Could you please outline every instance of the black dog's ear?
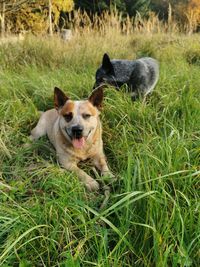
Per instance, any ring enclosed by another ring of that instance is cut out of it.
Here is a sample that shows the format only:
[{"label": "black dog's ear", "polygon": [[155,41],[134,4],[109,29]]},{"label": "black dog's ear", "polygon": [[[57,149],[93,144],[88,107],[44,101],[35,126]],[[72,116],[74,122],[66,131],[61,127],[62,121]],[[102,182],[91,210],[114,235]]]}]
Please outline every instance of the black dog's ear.
[{"label": "black dog's ear", "polygon": [[114,74],[114,69],[109,57],[108,54],[105,53],[103,57],[102,63],[102,67],[106,72],[108,74]]},{"label": "black dog's ear", "polygon": [[62,90],[56,87],[54,89],[54,105],[57,110],[63,106],[64,106],[65,102],[69,99],[64,93]]},{"label": "black dog's ear", "polygon": [[101,85],[93,90],[92,94],[90,95],[88,99],[93,105],[94,106],[98,108],[100,110],[102,106],[103,98],[103,90],[105,86],[104,84],[102,85]]}]

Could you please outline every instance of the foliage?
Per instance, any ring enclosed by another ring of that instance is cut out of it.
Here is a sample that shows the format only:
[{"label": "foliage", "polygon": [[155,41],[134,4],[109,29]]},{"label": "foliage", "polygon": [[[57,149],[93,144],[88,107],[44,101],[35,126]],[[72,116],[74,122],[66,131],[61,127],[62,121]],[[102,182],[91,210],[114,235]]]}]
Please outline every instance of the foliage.
[{"label": "foliage", "polygon": [[87,12],[96,13],[101,13],[103,11],[111,9],[112,3],[121,11],[122,10],[124,10],[124,4],[122,3],[123,1],[118,0],[114,1],[104,0],[97,1],[97,0],[92,1],[86,0],[83,1],[79,0],[75,0],[75,8],[77,9],[86,10]]},{"label": "foliage", "polygon": [[167,20],[168,16],[168,11],[169,3],[173,2],[172,1],[168,2],[170,1],[160,0],[151,0],[151,4],[150,6],[153,11],[157,14],[158,14],[160,19],[164,19]]},{"label": "foliage", "polygon": [[150,0],[136,0],[138,1],[131,0],[127,0],[125,1],[126,7],[126,12],[131,16],[135,16],[137,12],[138,12],[143,15],[147,14],[147,13],[149,9],[150,4]]},{"label": "foliage", "polygon": [[[53,31],[58,30],[59,27],[69,26],[76,24],[78,20],[83,27],[85,27],[85,22],[81,21],[84,15],[87,20],[86,25],[90,24],[90,20],[94,25],[97,20],[101,21],[105,14],[113,14],[114,12],[121,17],[122,28],[124,27],[124,23],[129,19],[129,24],[137,24],[139,29],[143,27],[143,21],[152,17],[152,13],[157,20],[156,16],[161,20],[158,24],[169,22],[173,22],[173,28],[180,28],[184,31],[191,33],[200,29],[200,2],[197,0],[150,0],[115,0],[111,1],[107,0],[93,1],[83,0],[85,1],[75,0],[60,0],[58,1],[54,0],[48,1],[50,0],[7,0],[9,1],[0,0],[0,21],[2,21],[2,32],[5,28],[3,24],[4,19],[1,14],[2,10],[2,2],[6,3],[5,7],[6,9],[6,28],[8,32],[17,33],[24,31],[28,31],[34,33],[46,33],[49,27],[49,3],[52,2],[52,15]],[[76,9],[79,9],[79,19],[77,16],[77,12],[67,15],[66,13],[74,9],[74,3]]]},{"label": "foliage", "polygon": [[191,32],[197,30],[199,26],[200,28],[200,1],[198,0],[173,0],[169,1],[163,0],[152,0],[150,5],[151,9],[155,11],[160,16],[158,17],[163,18],[166,20],[168,19],[169,5],[171,5],[173,13],[174,19],[182,24],[187,24],[188,29],[187,30]]},{"label": "foliage", "polygon": [[119,0],[115,0],[111,1],[107,0],[103,0],[97,1],[98,0],[92,1],[85,0],[83,1],[79,0],[75,0],[75,7],[77,8],[81,8],[82,10],[86,10],[87,12],[98,13],[102,13],[102,11],[116,9],[124,14],[128,14],[131,16],[135,15],[137,11],[138,12],[145,13],[150,3],[150,0],[124,0],[126,1]]},{"label": "foliage", "polygon": [[[49,1],[47,0],[37,0],[32,1],[29,1],[23,4],[17,12],[12,12],[12,9],[7,15],[6,20],[7,24],[7,28],[14,32],[26,31],[30,31],[33,33],[46,33],[49,26],[48,22],[49,8]],[[67,11],[71,11],[73,8],[73,0],[53,0],[52,3],[52,11],[54,28],[57,27],[61,11],[65,12]]]},{"label": "foliage", "polygon": [[157,15],[153,12],[149,12],[144,19],[138,12],[135,17],[125,16],[123,17],[121,13],[115,10],[107,11],[102,12],[99,16],[95,15],[91,16],[85,11],[78,10],[73,12],[73,20],[70,21],[72,25],[74,32],[81,34],[85,32],[95,32],[98,34],[106,34],[107,32],[115,30],[124,34],[128,34],[140,32],[147,33],[176,32],[182,31],[183,25],[179,25],[174,21],[170,21],[166,22],[159,19]]},{"label": "foliage", "polygon": [[52,10],[54,17],[54,24],[57,25],[58,25],[58,23],[61,11],[62,12],[68,12],[72,11],[72,10],[74,6],[74,4],[73,0],[52,0]]},{"label": "foliage", "polygon": [[177,17],[182,23],[187,20],[189,28],[188,30],[190,33],[194,31],[199,27],[200,29],[200,1],[196,0],[192,0],[190,1],[185,2],[181,3],[178,3],[175,8],[175,12]]}]

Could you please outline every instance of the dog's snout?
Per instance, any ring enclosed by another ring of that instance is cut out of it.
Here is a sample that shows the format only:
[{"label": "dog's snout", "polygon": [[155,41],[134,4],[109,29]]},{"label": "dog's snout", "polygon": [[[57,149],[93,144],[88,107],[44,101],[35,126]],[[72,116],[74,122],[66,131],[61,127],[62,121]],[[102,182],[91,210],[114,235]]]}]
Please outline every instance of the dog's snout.
[{"label": "dog's snout", "polygon": [[75,125],[77,126],[73,126],[71,130],[72,132],[73,137],[77,138],[81,138],[82,136],[83,130],[83,126],[79,125]]}]

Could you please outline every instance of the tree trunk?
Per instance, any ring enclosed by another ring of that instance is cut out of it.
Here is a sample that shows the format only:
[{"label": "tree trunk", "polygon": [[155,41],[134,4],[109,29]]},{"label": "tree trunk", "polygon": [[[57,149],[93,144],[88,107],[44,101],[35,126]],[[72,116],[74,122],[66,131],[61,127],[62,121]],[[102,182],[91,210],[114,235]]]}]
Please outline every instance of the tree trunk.
[{"label": "tree trunk", "polygon": [[53,1],[49,0],[49,35],[52,36],[53,35],[52,22],[52,2]]},{"label": "tree trunk", "polygon": [[2,5],[2,12],[1,13],[3,14],[0,15],[1,25],[1,36],[4,37],[5,33],[5,2],[3,2]]}]

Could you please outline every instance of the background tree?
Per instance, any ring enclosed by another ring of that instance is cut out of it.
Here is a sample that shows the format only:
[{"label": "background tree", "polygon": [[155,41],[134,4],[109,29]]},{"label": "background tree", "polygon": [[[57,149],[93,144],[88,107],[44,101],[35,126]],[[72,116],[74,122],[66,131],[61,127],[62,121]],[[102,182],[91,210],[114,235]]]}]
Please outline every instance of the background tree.
[{"label": "background tree", "polygon": [[5,32],[5,28],[6,13],[10,13],[17,12],[24,3],[28,2],[28,0],[0,0],[0,16],[1,32],[1,36],[4,36]]},{"label": "background tree", "polygon": [[5,1],[4,1],[0,3],[0,9],[1,7],[0,16],[1,30],[1,36],[3,37],[5,33]]},{"label": "background tree", "polygon": [[158,14],[159,18],[162,19],[166,19],[166,21],[168,17],[168,13],[169,1],[167,0],[151,0],[150,8],[157,14]]},{"label": "background tree", "polygon": [[148,9],[150,2],[150,0],[99,0],[101,1],[95,0],[92,1],[88,0],[75,0],[75,7],[76,9],[80,8],[81,10],[85,10],[89,13],[101,13],[105,10],[109,10],[113,8],[115,8],[121,12],[125,14],[134,15],[137,13],[135,12],[140,12],[144,13]]},{"label": "background tree", "polygon": [[[56,29],[61,11],[68,12],[72,10],[74,5],[73,0],[14,0],[0,0],[0,3],[6,3],[5,7],[6,11],[5,24],[6,28],[12,32],[17,33],[24,31],[29,31],[33,33],[46,33],[48,29],[50,30]],[[50,27],[50,18],[52,22],[52,27]],[[49,14],[49,9],[51,10]],[[51,8],[50,7],[51,3]]]},{"label": "background tree", "polygon": [[198,0],[192,0],[188,1],[178,2],[175,7],[175,13],[176,17],[181,23],[185,23],[187,25],[187,29],[186,30],[190,33],[191,33],[199,29],[200,29],[200,1]]},{"label": "background tree", "polygon": [[74,1],[72,0],[51,0],[52,2],[52,11],[54,19],[54,25],[56,25],[57,27],[59,19],[61,11],[62,12],[68,12],[72,11],[72,10],[74,7]]},{"label": "background tree", "polygon": [[110,5],[110,2],[112,1],[104,0],[91,0],[93,1],[87,0],[75,0],[75,9],[79,9],[87,11],[89,13],[100,13],[105,10],[108,10]]},{"label": "background tree", "polygon": [[171,6],[174,19],[182,25],[186,24],[188,28],[189,27],[188,31],[194,31],[200,27],[200,1],[198,0],[151,0],[150,8],[158,14],[161,19],[163,19],[167,20],[168,18],[168,13],[169,3]]},{"label": "background tree", "polygon": [[148,12],[150,4],[150,0],[125,0],[124,3],[125,1],[126,8],[126,12],[131,16],[135,16],[138,11],[141,15],[145,15]]}]

